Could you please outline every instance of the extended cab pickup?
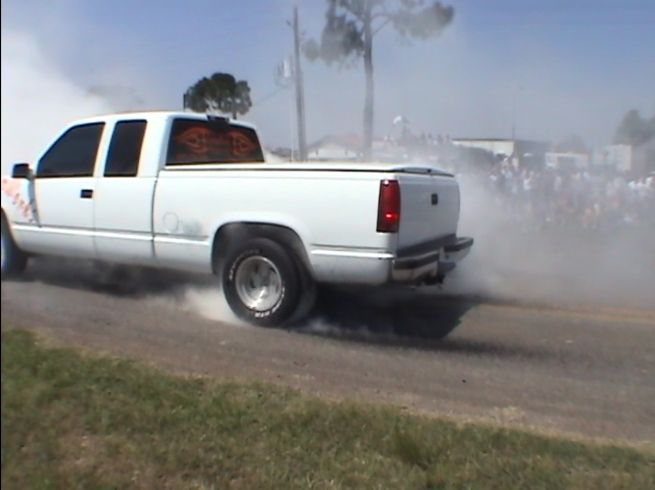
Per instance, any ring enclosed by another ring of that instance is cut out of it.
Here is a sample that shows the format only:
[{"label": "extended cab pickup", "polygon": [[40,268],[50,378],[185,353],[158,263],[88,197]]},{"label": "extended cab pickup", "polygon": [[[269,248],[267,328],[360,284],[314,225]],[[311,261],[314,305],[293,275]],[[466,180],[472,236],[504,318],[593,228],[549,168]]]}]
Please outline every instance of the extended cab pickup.
[{"label": "extended cab pickup", "polygon": [[183,112],[152,112],[103,116],[77,121],[67,127],[34,165],[14,164],[11,177],[2,178],[2,277],[22,271],[30,255],[49,255],[218,274],[228,303],[239,317],[261,326],[285,323],[310,303],[317,283],[361,284],[375,286],[393,282],[418,284],[438,282],[470,249],[473,239],[456,237],[460,206],[459,186],[453,176],[430,166],[363,163],[266,163],[256,131],[252,125],[208,115]]}]

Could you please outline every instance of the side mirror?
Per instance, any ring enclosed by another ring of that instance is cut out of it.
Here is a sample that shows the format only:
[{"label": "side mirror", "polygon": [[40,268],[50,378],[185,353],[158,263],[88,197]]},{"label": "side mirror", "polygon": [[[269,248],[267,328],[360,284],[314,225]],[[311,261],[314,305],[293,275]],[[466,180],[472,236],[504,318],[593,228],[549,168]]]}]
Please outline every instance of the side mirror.
[{"label": "side mirror", "polygon": [[29,164],[25,163],[18,163],[13,166],[12,173],[11,177],[17,179],[21,178],[31,180],[33,176],[32,170],[30,168]]}]

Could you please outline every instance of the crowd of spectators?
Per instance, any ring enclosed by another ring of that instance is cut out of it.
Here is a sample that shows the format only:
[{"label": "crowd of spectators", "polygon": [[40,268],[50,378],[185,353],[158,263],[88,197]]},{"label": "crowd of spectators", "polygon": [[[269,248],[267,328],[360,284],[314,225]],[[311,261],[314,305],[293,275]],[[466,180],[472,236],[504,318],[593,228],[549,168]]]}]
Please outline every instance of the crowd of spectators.
[{"label": "crowd of spectators", "polygon": [[542,167],[523,168],[515,162],[507,159],[492,165],[468,167],[465,173],[469,177],[477,179],[479,184],[486,186],[491,190],[497,205],[502,207],[506,215],[526,229],[539,229],[552,226],[562,227],[567,226],[594,229],[612,229],[627,226],[655,227],[655,174],[629,176],[603,168],[569,169]]}]

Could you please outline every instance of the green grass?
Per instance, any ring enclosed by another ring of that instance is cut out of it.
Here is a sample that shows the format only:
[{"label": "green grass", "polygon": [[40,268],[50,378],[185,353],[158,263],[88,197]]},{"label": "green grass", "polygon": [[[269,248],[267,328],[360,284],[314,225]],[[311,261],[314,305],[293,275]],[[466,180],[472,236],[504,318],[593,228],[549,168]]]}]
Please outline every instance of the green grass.
[{"label": "green grass", "polygon": [[27,332],[2,329],[2,489],[57,488],[204,488],[282,489],[293,488],[409,488],[554,489],[655,488],[655,457],[633,449],[584,444],[516,431],[411,416],[390,408],[322,401],[291,390],[265,384],[229,383],[206,379],[190,379],[165,374],[129,361],[90,357],[69,349],[43,348]]}]

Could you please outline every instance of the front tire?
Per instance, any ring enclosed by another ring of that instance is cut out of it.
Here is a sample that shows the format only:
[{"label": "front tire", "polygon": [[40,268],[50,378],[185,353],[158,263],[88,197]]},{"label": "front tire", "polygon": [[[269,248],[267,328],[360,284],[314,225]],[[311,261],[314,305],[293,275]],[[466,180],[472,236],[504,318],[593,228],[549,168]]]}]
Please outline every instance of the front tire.
[{"label": "front tire", "polygon": [[2,279],[18,275],[24,271],[27,263],[27,257],[18,247],[15,243],[4,214],[1,219],[1,231],[0,246],[1,250],[0,267]]},{"label": "front tire", "polygon": [[225,297],[231,309],[240,319],[258,326],[276,326],[285,324],[297,309],[301,295],[301,284],[299,271],[290,254],[278,243],[266,238],[249,239],[242,245],[235,247],[227,256],[223,267],[222,282]]}]

